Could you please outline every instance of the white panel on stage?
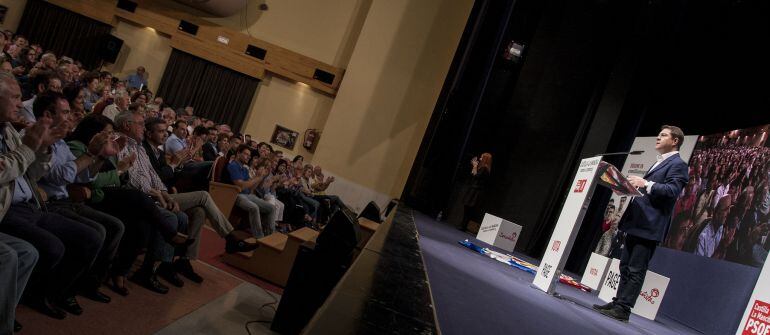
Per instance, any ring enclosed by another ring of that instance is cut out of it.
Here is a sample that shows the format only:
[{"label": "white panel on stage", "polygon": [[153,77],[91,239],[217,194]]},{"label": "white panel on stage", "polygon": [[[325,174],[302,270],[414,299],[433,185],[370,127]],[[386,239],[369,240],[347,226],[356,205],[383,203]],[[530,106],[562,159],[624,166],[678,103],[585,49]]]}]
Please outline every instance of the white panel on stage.
[{"label": "white panel on stage", "polygon": [[602,255],[596,253],[592,253],[588,263],[581,279],[581,283],[589,287],[593,290],[598,290],[607,271],[607,266],[611,260],[609,258]]},{"label": "white panel on stage", "polygon": [[[649,319],[654,320],[667,288],[670,279],[648,270],[639,296],[631,313],[633,313]],[[620,279],[619,259],[612,259],[598,297],[605,302],[610,302],[616,295]]]},{"label": "white panel on stage", "polygon": [[578,223],[582,222],[591,194],[596,183],[596,177],[602,157],[596,156],[581,160],[578,170],[569,189],[567,190],[568,194],[544,254],[533,283],[535,287],[550,294],[553,293],[555,279],[559,278],[562,269],[572,247],[577,231]]},{"label": "white panel on stage", "polygon": [[522,228],[521,226],[488,213],[486,213],[478,232],[476,238],[481,241],[500,248],[512,253],[520,235]]},{"label": "white panel on stage", "polygon": [[617,290],[620,279],[620,275],[619,264],[620,260],[613,258],[610,263],[607,273],[602,284],[600,292],[598,297],[605,302],[610,302],[616,295]]},{"label": "white panel on stage", "polygon": [[655,320],[658,310],[663,299],[669,282],[669,278],[651,271],[647,271],[642,289],[633,309],[632,308],[632,313],[636,314],[651,320]]}]

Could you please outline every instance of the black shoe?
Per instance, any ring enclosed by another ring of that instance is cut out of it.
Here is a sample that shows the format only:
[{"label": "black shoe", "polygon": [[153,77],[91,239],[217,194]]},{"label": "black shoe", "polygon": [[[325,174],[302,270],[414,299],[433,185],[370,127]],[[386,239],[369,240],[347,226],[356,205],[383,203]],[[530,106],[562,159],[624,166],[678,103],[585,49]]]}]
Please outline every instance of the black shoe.
[{"label": "black shoe", "polygon": [[195,272],[191,264],[189,259],[183,259],[181,258],[173,263],[175,271],[185,277],[194,282],[199,284],[203,282],[203,278]]},{"label": "black shoe", "polygon": [[630,312],[619,305],[615,305],[613,308],[605,310],[599,310],[600,313],[606,316],[610,317],[619,321],[627,323],[629,320]]},{"label": "black shoe", "polygon": [[182,247],[191,245],[195,242],[196,238],[189,238],[189,236],[185,234],[180,233],[176,233],[176,235],[167,240],[168,243],[175,247]]},{"label": "black shoe", "polygon": [[78,303],[74,296],[72,296],[59,300],[55,302],[56,306],[71,314],[76,315],[82,315],[83,311],[82,307]]},{"label": "black shoe", "polygon": [[155,274],[153,273],[149,274],[144,272],[138,272],[129,278],[129,280],[138,284],[152,291],[160,294],[164,294],[168,293],[169,289],[168,287],[159,282]]},{"label": "black shoe", "polygon": [[167,263],[163,262],[157,269],[156,274],[161,278],[173,285],[180,288],[184,286],[184,282],[179,277],[171,263]]},{"label": "black shoe", "polygon": [[593,305],[593,309],[599,311],[604,310],[608,310],[614,307],[614,302],[612,302],[602,305],[595,304]]},{"label": "black shoe", "polygon": [[43,314],[53,318],[61,320],[66,318],[67,313],[49,302],[47,298],[32,298],[26,303],[29,307]]},{"label": "black shoe", "polygon": [[98,289],[95,288],[93,289],[86,290],[80,293],[80,295],[94,301],[102,303],[109,303],[111,302],[111,298],[98,290]]},{"label": "black shoe", "polygon": [[225,248],[227,253],[244,252],[255,250],[258,246],[258,244],[245,241],[246,240],[239,240],[231,235],[229,235],[225,238],[226,240],[226,244]]},{"label": "black shoe", "polygon": [[13,329],[14,332],[19,332],[21,331],[23,327],[18,321],[14,320],[14,324]]},{"label": "black shoe", "polygon": [[125,286],[125,280],[124,278],[123,285],[124,286],[118,286],[117,281],[117,276],[112,276],[108,281],[106,284],[112,291],[124,297],[130,294],[128,290]]}]

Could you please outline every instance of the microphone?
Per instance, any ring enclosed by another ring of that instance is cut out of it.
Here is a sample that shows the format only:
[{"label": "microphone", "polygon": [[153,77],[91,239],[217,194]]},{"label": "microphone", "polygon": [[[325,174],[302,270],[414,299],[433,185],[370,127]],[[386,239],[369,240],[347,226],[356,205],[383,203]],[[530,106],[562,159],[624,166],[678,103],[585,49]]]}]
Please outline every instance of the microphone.
[{"label": "microphone", "polygon": [[633,151],[621,152],[603,153],[594,155],[595,156],[601,156],[605,157],[608,156],[627,155],[639,155],[645,152],[644,150],[637,150]]}]

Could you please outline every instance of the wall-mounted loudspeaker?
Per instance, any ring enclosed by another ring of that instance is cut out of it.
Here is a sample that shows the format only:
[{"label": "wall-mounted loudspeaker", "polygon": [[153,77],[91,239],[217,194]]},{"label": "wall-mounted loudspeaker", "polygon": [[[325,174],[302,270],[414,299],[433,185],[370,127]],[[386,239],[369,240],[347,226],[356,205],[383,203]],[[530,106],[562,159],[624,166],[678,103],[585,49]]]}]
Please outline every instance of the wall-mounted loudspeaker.
[{"label": "wall-mounted loudspeaker", "polygon": [[267,50],[258,47],[253,45],[249,44],[245,52],[245,54],[264,61],[267,51]]},{"label": "wall-mounted loudspeaker", "polygon": [[178,30],[185,32],[192,35],[196,35],[199,29],[198,25],[182,20],[181,20],[178,27]]},{"label": "wall-mounted loudspeaker", "polygon": [[102,39],[99,45],[99,55],[102,60],[106,62],[114,64],[117,60],[119,54],[123,44],[123,40],[114,36],[110,35],[105,35]]},{"label": "wall-mounted loudspeaker", "polygon": [[315,69],[314,76],[313,74],[313,79],[319,80],[320,81],[326,84],[331,85],[333,84],[335,77],[335,75],[329,72],[324,71],[320,69]]},{"label": "wall-mounted loudspeaker", "polygon": [[133,13],[134,13],[138,5],[136,2],[128,0],[119,0],[117,4],[117,8]]}]

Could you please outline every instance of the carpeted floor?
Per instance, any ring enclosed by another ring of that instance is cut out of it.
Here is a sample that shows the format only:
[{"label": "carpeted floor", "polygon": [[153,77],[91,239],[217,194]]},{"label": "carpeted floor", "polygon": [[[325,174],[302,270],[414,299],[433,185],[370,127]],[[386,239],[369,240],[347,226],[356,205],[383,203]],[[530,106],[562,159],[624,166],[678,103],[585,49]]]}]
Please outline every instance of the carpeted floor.
[{"label": "carpeted floor", "polygon": [[220,257],[224,250],[225,241],[209,228],[204,228],[201,234],[201,247],[199,260],[193,263],[196,270],[206,280],[201,284],[195,284],[185,279],[185,286],[181,288],[172,287],[167,295],[156,294],[131,282],[127,284],[131,294],[127,297],[121,297],[103,286],[102,291],[112,297],[113,301],[108,304],[97,303],[82,297],[77,298],[84,310],[84,314],[80,316],[69,315],[65,320],[57,320],[47,317],[24,306],[19,306],[16,319],[25,326],[21,334],[108,334],[112,335],[129,334],[152,334],[171,325],[181,318],[198,310],[205,305],[222,297],[246,281],[278,295],[283,294],[281,288],[221,262]]},{"label": "carpeted floor", "polygon": [[418,212],[414,212],[414,218],[419,234],[420,246],[425,262],[440,328],[443,334],[607,334],[696,334],[693,330],[661,316],[655,322],[632,314],[629,324],[613,320],[593,311],[590,306],[600,302],[594,293],[587,293],[561,284],[557,284],[557,292],[565,296],[566,300],[555,298],[529,286],[534,275],[510,267],[460,246],[457,241],[467,239],[486,246],[469,234],[461,232],[445,223],[438,222]]},{"label": "carpeted floor", "polygon": [[201,230],[201,236],[202,240],[199,258],[199,260],[224,271],[233,275],[240,279],[266,289],[280,295],[284,292],[282,288],[259,278],[249,273],[228,265],[221,261],[221,256],[224,252],[225,240],[212,230],[207,227]]},{"label": "carpeted floor", "polygon": [[18,307],[17,319],[25,326],[21,334],[46,334],[50,335],[61,334],[101,334],[120,335],[152,334],[232,290],[243,282],[239,279],[200,262],[195,262],[193,265],[198,273],[206,280],[201,284],[196,284],[186,280],[183,288],[173,288],[165,295],[155,293],[129,282],[127,286],[131,293],[126,297],[121,297],[103,286],[103,291],[112,297],[112,303],[102,304],[81,297],[77,298],[84,310],[84,314],[79,316],[69,315],[63,320],[55,320],[23,306]]}]

